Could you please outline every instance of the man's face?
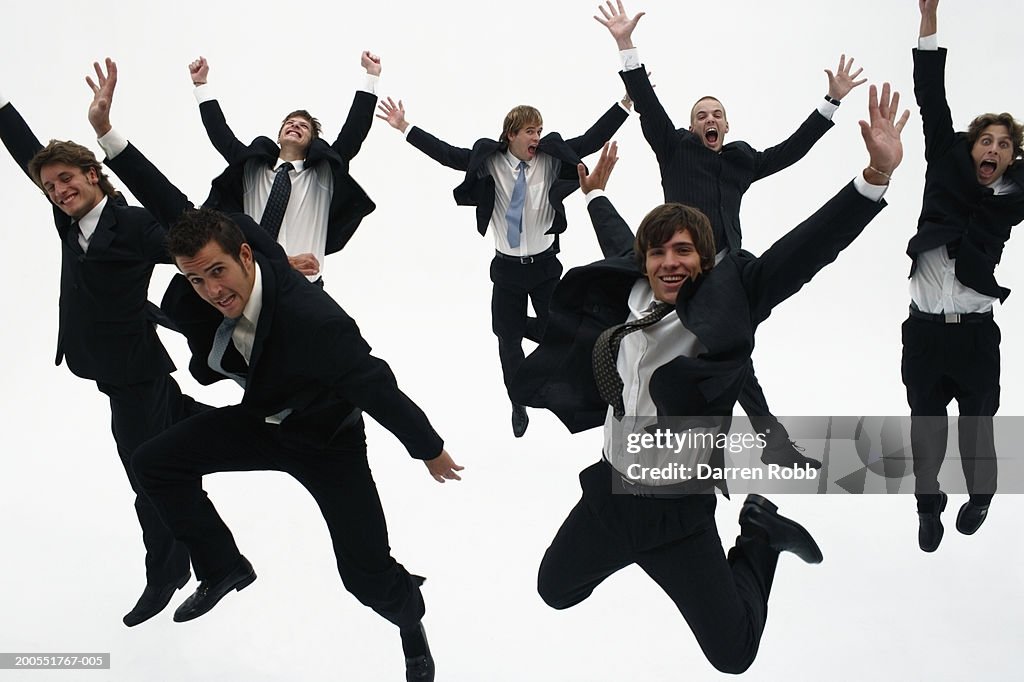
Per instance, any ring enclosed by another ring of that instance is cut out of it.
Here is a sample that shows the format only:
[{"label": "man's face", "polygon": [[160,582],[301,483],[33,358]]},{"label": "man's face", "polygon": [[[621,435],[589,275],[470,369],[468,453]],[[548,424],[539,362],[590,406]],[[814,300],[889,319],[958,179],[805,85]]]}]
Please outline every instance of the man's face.
[{"label": "man's face", "polygon": [[524,161],[530,161],[535,158],[537,149],[543,130],[542,125],[538,124],[530,124],[517,131],[508,134],[508,147],[510,152],[517,158]]},{"label": "man's face", "polygon": [[974,162],[977,178],[979,183],[986,186],[990,185],[1002,176],[1013,160],[1013,141],[1009,131],[1004,124],[992,124],[982,130],[971,151],[971,155]]},{"label": "man's face", "polygon": [[219,311],[226,317],[237,318],[241,316],[250,298],[255,279],[255,269],[251,247],[247,244],[242,245],[238,261],[230,255],[215,241],[211,240],[198,252],[192,257],[177,256],[175,260],[178,268],[184,274],[200,297]]},{"label": "man's face", "polygon": [[698,101],[694,106],[691,113],[691,125],[689,130],[700,138],[705,146],[715,152],[720,151],[724,142],[724,138],[729,129],[723,105],[715,98],[706,98]]},{"label": "man's face", "polygon": [[660,301],[675,305],[678,293],[685,282],[697,278],[702,272],[700,256],[695,246],[689,230],[685,228],[677,232],[666,242],[658,246],[652,246],[646,251],[645,270],[655,298]]},{"label": "man's face", "polygon": [[40,179],[42,187],[52,202],[67,215],[77,220],[89,213],[105,196],[99,185],[99,179],[96,169],[92,168],[84,172],[78,167],[63,163],[51,163],[40,168]]},{"label": "man's face", "polygon": [[305,151],[310,145],[313,138],[312,122],[301,116],[292,116],[285,120],[280,129],[278,143],[280,147],[291,146],[301,151]]}]

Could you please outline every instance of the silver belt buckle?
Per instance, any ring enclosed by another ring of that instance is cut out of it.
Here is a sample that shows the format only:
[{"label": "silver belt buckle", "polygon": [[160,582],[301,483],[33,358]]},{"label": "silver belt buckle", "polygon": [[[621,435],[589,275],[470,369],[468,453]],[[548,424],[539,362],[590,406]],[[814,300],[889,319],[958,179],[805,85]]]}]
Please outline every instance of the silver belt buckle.
[{"label": "silver belt buckle", "polygon": [[956,324],[960,323],[960,314],[954,313],[944,313],[944,322],[947,324]]}]

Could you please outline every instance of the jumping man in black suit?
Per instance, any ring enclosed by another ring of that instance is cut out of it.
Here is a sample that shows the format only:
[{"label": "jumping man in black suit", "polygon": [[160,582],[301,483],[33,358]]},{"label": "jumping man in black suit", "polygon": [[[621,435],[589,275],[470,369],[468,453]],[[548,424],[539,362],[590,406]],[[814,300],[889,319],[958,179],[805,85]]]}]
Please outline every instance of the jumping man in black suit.
[{"label": "jumping man in black suit", "polygon": [[414,458],[423,460],[431,476],[440,482],[459,479],[460,466],[453,461],[422,411],[399,388],[387,363],[372,356],[354,321],[325,293],[290,267],[283,251],[249,216],[208,210],[193,211],[188,201],[142,154],[110,127],[109,110],[116,82],[116,65],[108,58],[106,76],[99,65],[89,117],[112,168],[161,223],[171,226],[167,246],[181,272],[169,287],[162,306],[187,337],[193,356],[189,369],[203,385],[231,377],[245,389],[241,404],[205,412],[143,445],[134,456],[133,465],[140,482],[174,535],[189,548],[200,586],[173,614],[179,623],[204,615],[227,593],[247,587],[257,577],[202,488],[202,476],[219,471],[278,470],[290,474],[312,494],[324,516],[333,541],[339,573],[348,591],[400,628],[409,680],[433,680],[433,664],[421,623],[425,608],[419,587],[423,579],[409,574],[391,555],[383,511],[367,461],[363,410],[396,436]]},{"label": "jumping man in black suit", "polygon": [[371,126],[381,65],[379,57],[365,50],[361,55],[361,63],[367,74],[366,84],[357,91],[345,123],[335,141],[330,145],[320,137],[320,122],[305,110],[292,111],[283,119],[276,143],[267,137],[257,137],[248,146],[238,140],[227,123],[215,94],[208,83],[209,65],[203,56],[192,62],[189,68],[203,122],[211,142],[230,166],[213,181],[211,192],[203,206],[229,212],[244,212],[259,222],[284,248],[292,265],[310,280],[322,285],[321,273],[325,256],[340,250],[346,245],[363,218],[375,209],[375,205],[349,174],[349,164],[358,152]]},{"label": "jumping man in black suit", "polygon": [[947,445],[947,405],[955,397],[959,405],[959,452],[970,498],[958,512],[956,530],[969,535],[977,531],[985,520],[996,485],[997,472],[992,419],[999,407],[1000,331],[993,318],[993,304],[1004,301],[1010,291],[997,283],[993,275],[1012,227],[1024,219],[1024,165],[1021,161],[1024,129],[1009,113],[980,115],[971,122],[966,133],[955,131],[945,94],[944,73],[946,50],[937,46],[937,0],[919,0],[921,19],[918,49],[914,50],[914,83],[924,129],[927,166],[923,204],[916,235],[910,240],[906,253],[913,259],[910,281],[910,317],[904,322],[902,372],[912,416],[912,444],[919,524],[919,547],[928,553],[936,550],[944,534],[940,516],[948,501],[937,480]]},{"label": "jumping man in black suit", "polygon": [[[853,61],[841,56],[836,73],[827,69],[828,93],[793,134],[777,145],[759,152],[743,141],[725,144],[724,138],[730,129],[724,106],[716,97],[704,96],[692,106],[689,129],[677,129],[658,99],[632,41],[632,34],[643,12],[629,18],[619,0],[616,7],[610,2],[598,7],[603,17],[593,17],[608,29],[619,47],[623,68],[620,74],[640,116],[642,130],[659,163],[665,202],[680,202],[698,208],[708,217],[713,228],[717,253],[741,249],[740,208],[743,195],[752,183],[785,169],[803,158],[814,144],[833,126],[832,118],[842,99],[865,79],[856,80],[862,69],[851,72]],[[757,431],[766,435],[767,445],[762,454],[763,462],[787,465],[796,463],[820,467],[821,462],[802,456],[783,426],[772,414],[751,366],[748,382],[740,395],[739,402]]]},{"label": "jumping man in black suit", "polygon": [[57,233],[62,243],[58,341],[55,362],[59,365],[63,358],[74,375],[97,382],[97,388],[108,397],[111,410],[111,428],[120,458],[136,496],[135,505],[146,550],[146,587],[134,608],[122,620],[129,627],[147,620],[165,607],[174,593],[189,580],[189,558],[185,546],[177,542],[141,489],[128,463],[137,446],[165,430],[172,424],[204,407],[183,394],[170,374],[175,368],[156,334],[154,322],[162,316],[147,299],[154,264],[171,262],[164,246],[165,231],[144,208],[130,207],[112,186],[92,151],[73,142],[53,140],[44,148],[12,105],[0,96],[0,136],[13,158],[52,202]]},{"label": "jumping man in black suit", "polygon": [[[544,122],[537,108],[521,104],[507,114],[499,140],[479,139],[471,149],[454,147],[406,121],[404,105],[388,99],[380,103],[381,114],[376,115],[404,134],[408,142],[441,164],[466,173],[464,181],[453,191],[457,204],[476,207],[477,228],[482,237],[490,226],[497,247],[490,269],[492,283],[492,330],[497,337],[504,382],[507,389],[523,357],[522,339],[540,341],[547,323],[549,300],[563,270],[557,257],[560,234],[567,228],[563,200],[579,187],[575,168],[582,158],[600,149],[628,117],[628,98],[614,105],[583,135],[565,141],[557,132],[542,136]],[[512,426],[515,437],[522,437],[529,423],[526,409],[512,400]],[[537,318],[527,317],[527,297],[531,300]]]},{"label": "jumping man in black suit", "polygon": [[[815,213],[758,257],[736,250],[716,260],[711,225],[701,212],[680,204],[665,204],[650,211],[635,236],[602,193],[616,153],[608,148],[590,176],[579,166],[580,181],[606,260],[568,272],[554,293],[547,333],[536,351],[526,358],[515,379],[513,398],[526,405],[551,409],[573,433],[604,424],[605,442],[602,460],[579,474],[584,495],[560,528],[541,562],[537,586],[544,601],[556,609],[568,608],[586,599],[605,578],[635,562],[668,593],[688,623],[709,661],[720,671],[742,673],[754,660],[767,615],[767,603],[780,550],[789,550],[812,564],[822,560],[816,543],[802,526],[777,514],[776,507],[761,496],[749,495],[740,512],[741,535],[726,559],[713,517],[716,501],[712,480],[642,480],[629,465],[632,457],[617,429],[640,416],[700,418],[728,418],[747,378],[756,327],[777,305],[791,296],[850,244],[885,204],[880,200],[889,177],[902,158],[900,134],[910,112],[895,121],[899,98],[884,85],[880,101],[873,86],[870,95],[870,123],[860,122],[870,160],[866,170]],[[623,322],[635,322],[633,333],[618,335]]]}]

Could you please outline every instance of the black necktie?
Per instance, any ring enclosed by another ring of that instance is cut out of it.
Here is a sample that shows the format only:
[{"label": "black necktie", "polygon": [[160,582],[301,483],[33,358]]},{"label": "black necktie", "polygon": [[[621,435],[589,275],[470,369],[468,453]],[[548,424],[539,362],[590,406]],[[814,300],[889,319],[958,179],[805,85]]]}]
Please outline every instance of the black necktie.
[{"label": "black necktie", "polygon": [[621,419],[625,413],[622,395],[624,385],[616,367],[619,349],[622,339],[629,334],[652,325],[664,318],[668,313],[675,309],[674,305],[658,301],[654,305],[651,312],[639,319],[614,326],[604,331],[598,338],[595,344],[592,357],[594,374],[599,394],[613,408],[615,419]]},{"label": "black necktie", "polygon": [[284,162],[277,168],[275,177],[260,224],[273,238],[277,240],[282,222],[289,200],[291,189],[291,183],[289,172],[294,168],[290,162]]}]

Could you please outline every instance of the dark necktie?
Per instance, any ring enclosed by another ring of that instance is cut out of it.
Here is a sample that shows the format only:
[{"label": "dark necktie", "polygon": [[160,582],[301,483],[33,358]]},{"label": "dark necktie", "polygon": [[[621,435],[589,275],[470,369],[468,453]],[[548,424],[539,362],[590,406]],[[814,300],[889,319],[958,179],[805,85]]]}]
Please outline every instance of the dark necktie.
[{"label": "dark necktie", "polygon": [[245,390],[246,384],[245,377],[223,368],[222,363],[227,350],[232,341],[233,332],[240,318],[231,318],[225,317],[216,331],[210,353],[208,357],[208,365],[215,371],[233,379]]},{"label": "dark necktie", "polygon": [[522,218],[525,201],[526,185],[526,173],[527,165],[526,161],[521,161],[518,166],[519,173],[515,182],[506,216],[507,230],[507,236],[510,247],[517,249],[520,245],[522,230]]},{"label": "dark necktie", "polygon": [[592,357],[594,374],[599,394],[613,408],[615,419],[621,419],[624,415],[624,407],[622,393],[624,385],[616,367],[619,349],[622,339],[629,334],[655,324],[676,308],[674,305],[658,301],[654,305],[652,311],[640,319],[614,326],[602,332],[595,344]]},{"label": "dark necktie", "polygon": [[263,215],[260,220],[260,224],[273,238],[277,240],[290,195],[291,189],[291,182],[289,173],[294,167],[289,161],[280,165],[275,172],[276,173]]}]

